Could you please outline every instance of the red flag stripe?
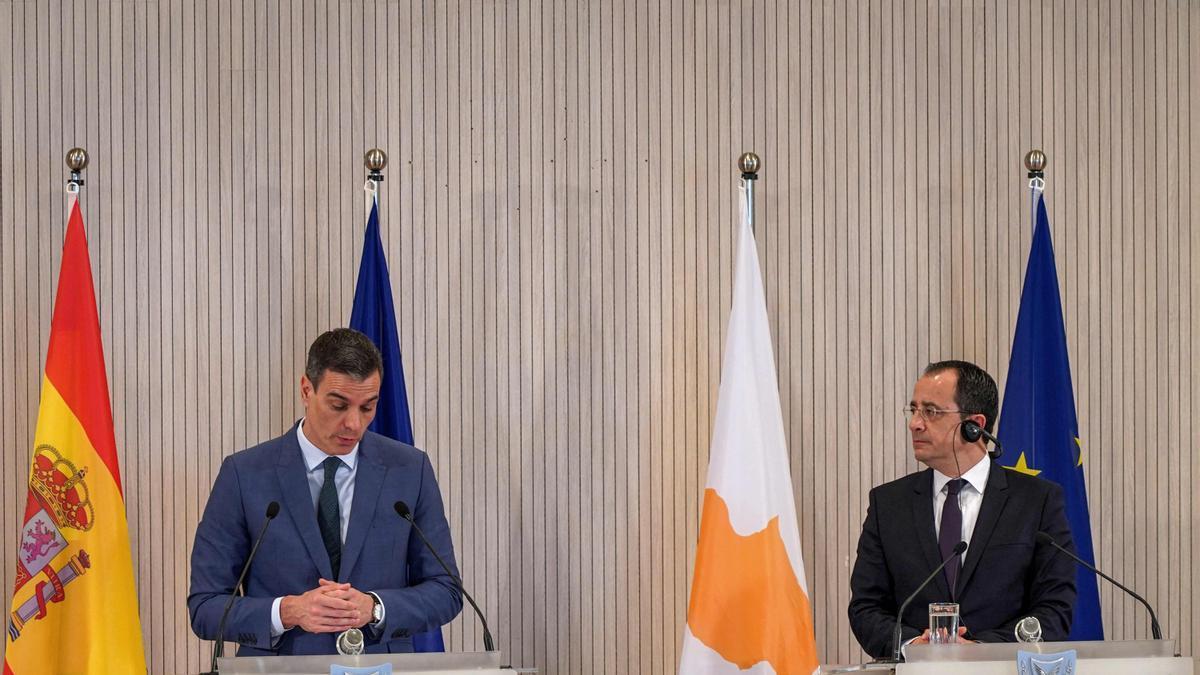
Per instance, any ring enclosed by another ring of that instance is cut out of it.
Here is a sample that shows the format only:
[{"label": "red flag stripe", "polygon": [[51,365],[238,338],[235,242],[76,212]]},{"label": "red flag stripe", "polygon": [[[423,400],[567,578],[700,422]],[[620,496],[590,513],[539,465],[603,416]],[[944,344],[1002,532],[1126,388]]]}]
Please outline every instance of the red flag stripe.
[{"label": "red flag stripe", "polygon": [[118,489],[123,492],[117,456],[104,357],[89,256],[81,211],[77,199],[72,202],[64,244],[59,283],[56,295],[45,373],[47,377],[79,420],[95,450],[111,473]]}]

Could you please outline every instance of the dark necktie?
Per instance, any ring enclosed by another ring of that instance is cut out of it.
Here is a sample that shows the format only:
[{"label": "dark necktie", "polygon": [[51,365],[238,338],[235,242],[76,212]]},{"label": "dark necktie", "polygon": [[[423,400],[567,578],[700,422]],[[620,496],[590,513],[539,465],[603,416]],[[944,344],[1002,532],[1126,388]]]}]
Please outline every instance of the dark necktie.
[{"label": "dark necktie", "polygon": [[956,584],[961,568],[961,558],[952,551],[962,539],[962,513],[957,499],[965,479],[951,479],[947,484],[947,496],[943,506],[939,536],[939,547],[943,561],[953,556],[953,560],[949,562],[944,569],[944,574],[953,599],[955,595]]},{"label": "dark necktie", "polygon": [[339,499],[334,479],[337,469],[343,464],[342,460],[336,457],[329,457],[323,462],[324,474],[324,481],[318,499],[317,518],[323,542],[329,556],[332,572],[332,580],[338,580],[341,556],[341,529]]}]

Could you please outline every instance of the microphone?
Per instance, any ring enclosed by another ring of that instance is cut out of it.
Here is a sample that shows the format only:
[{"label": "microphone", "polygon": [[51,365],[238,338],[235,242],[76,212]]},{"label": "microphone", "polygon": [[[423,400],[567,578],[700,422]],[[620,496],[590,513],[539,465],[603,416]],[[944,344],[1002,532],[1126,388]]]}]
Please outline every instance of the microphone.
[{"label": "microphone", "polygon": [[336,647],[339,654],[352,656],[362,654],[365,646],[363,633],[357,628],[351,628],[339,634],[336,643]]},{"label": "microphone", "polygon": [[416,523],[408,505],[401,500],[394,503],[394,508],[399,516],[408,521],[427,549],[431,552],[458,589],[471,605],[478,617],[482,625],[485,650],[490,652],[495,651],[492,637],[483,614],[474,600],[465,589],[459,577],[454,574],[426,537],[421,529]]},{"label": "microphone", "polygon": [[960,555],[967,549],[968,545],[965,541],[960,541],[954,548],[951,555],[941,562],[936,568],[901,605],[897,615],[897,620],[894,635],[894,645],[893,656],[894,662],[900,662],[901,658],[902,620],[903,613],[920,592],[925,589],[936,576],[941,573],[948,563]]},{"label": "microphone", "polygon": [[994,445],[994,450],[989,453],[994,461],[1003,454],[1003,449],[1002,445],[997,437],[983,428],[973,420],[967,419],[962,421],[962,434],[965,439],[972,443],[977,442],[981,437],[985,438]]},{"label": "microphone", "polygon": [[224,630],[238,589],[242,584],[259,547],[265,535],[268,525],[278,514],[280,510],[279,502],[271,501],[267,507],[264,521],[231,594],[225,605],[218,627],[217,638],[213,648],[209,675],[218,673],[217,659],[224,656]]},{"label": "microphone", "polygon": [[1042,632],[1040,622],[1037,617],[1031,616],[1027,616],[1019,621],[1014,627],[1014,636],[1019,643],[1036,643],[1041,642]]},{"label": "microphone", "polygon": [[1039,541],[1050,545],[1059,551],[1065,554],[1079,564],[1118,587],[1145,606],[1150,615],[1151,621],[1151,628],[1153,639],[1162,640],[1162,633],[1155,612],[1149,603],[1141,596],[1079,557],[1075,554],[1058,544],[1051,535],[1043,531],[1039,531],[1036,536]]}]

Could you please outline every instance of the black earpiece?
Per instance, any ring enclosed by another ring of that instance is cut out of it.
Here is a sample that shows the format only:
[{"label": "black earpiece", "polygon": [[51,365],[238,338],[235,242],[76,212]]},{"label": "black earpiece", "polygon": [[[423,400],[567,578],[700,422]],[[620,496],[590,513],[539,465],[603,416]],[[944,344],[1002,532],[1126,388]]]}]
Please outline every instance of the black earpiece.
[{"label": "black earpiece", "polygon": [[973,420],[967,419],[962,422],[960,426],[962,438],[969,443],[977,443],[984,434],[984,430]]},{"label": "black earpiece", "polygon": [[969,419],[965,419],[960,425],[960,432],[963,439],[969,443],[974,443],[978,441],[982,438],[985,438],[993,444],[993,448],[989,453],[993,461],[996,460],[1002,455],[1003,451],[1001,444],[998,438],[992,434],[986,431],[977,423]]}]

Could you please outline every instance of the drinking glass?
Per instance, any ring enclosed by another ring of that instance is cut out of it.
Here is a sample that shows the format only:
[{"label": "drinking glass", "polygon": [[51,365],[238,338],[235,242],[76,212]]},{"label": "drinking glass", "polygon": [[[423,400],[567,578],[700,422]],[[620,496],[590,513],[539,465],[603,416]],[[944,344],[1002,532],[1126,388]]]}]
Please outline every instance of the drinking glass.
[{"label": "drinking glass", "polygon": [[929,611],[930,644],[952,644],[958,642],[958,630],[960,618],[958,603],[930,603]]}]

